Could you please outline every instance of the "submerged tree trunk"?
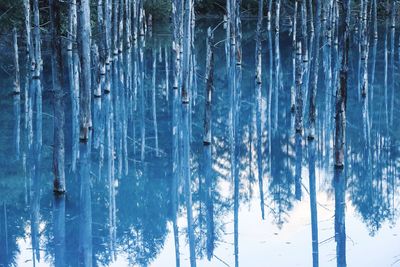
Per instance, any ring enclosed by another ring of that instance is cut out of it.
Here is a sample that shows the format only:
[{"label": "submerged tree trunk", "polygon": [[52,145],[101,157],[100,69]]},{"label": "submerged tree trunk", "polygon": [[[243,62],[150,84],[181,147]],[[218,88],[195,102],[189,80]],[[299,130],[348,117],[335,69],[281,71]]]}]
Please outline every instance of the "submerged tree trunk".
[{"label": "submerged tree trunk", "polygon": [[205,112],[204,119],[204,134],[203,141],[204,145],[208,145],[212,143],[211,126],[211,115],[212,117],[211,109],[212,95],[214,79],[214,44],[213,37],[214,39],[213,33],[210,27],[208,28],[207,47],[206,72],[206,81],[205,79],[206,87]]},{"label": "submerged tree trunk", "polygon": [[24,19],[25,29],[26,48],[27,62],[27,66],[29,66],[29,70],[28,68],[27,71],[32,70],[33,64],[32,59],[33,61],[34,56],[32,46],[31,24],[31,11],[30,0],[23,0],[24,10],[24,15],[25,21]]},{"label": "submerged tree trunk", "polygon": [[316,27],[316,37],[315,42],[312,53],[312,59],[310,71],[311,75],[310,89],[309,98],[310,99],[309,104],[309,126],[308,139],[315,139],[316,127],[316,98],[318,86],[319,68],[320,43],[320,35],[321,23],[320,19],[321,13],[321,6],[320,2],[317,2],[315,23]]},{"label": "submerged tree trunk", "polygon": [[301,52],[302,43],[298,41],[296,51],[296,85],[295,108],[296,112],[295,113],[295,129],[297,133],[302,133],[303,129],[303,73],[302,50]]},{"label": "submerged tree trunk", "polygon": [[41,42],[40,25],[39,4],[39,0],[33,0],[33,10],[34,14],[33,15],[34,31],[33,35],[34,41],[34,77],[35,79],[39,79],[42,68],[41,47]]},{"label": "submerged tree trunk", "polygon": [[394,113],[395,93],[395,75],[396,71],[394,67],[395,59],[394,61],[395,49],[394,47],[395,43],[395,30],[396,16],[397,12],[396,5],[397,1],[393,0],[392,0],[391,9],[391,39],[390,61],[391,63],[391,91],[390,118],[390,125],[393,126],[394,117]]},{"label": "submerged tree trunk", "polygon": [[346,112],[347,90],[348,66],[349,40],[350,39],[349,32],[350,14],[351,4],[351,0],[346,0],[346,3],[344,7],[344,13],[346,16],[344,20],[343,45],[343,53],[340,74],[340,83],[337,89],[336,95],[335,112],[335,138],[334,143],[335,155],[334,160],[336,168],[343,168],[344,164],[346,131]]},{"label": "submerged tree trunk", "polygon": [[281,4],[281,0],[276,0],[275,3],[275,31],[278,32],[280,31],[280,12]]},{"label": "submerged tree trunk", "polygon": [[39,5],[39,0],[33,0],[33,22],[34,26],[33,37],[33,48],[34,52],[32,84],[32,89],[31,98],[35,98],[36,110],[36,138],[35,149],[38,154],[39,158],[41,154],[42,140],[42,87],[40,78],[41,78],[42,67],[41,46],[40,22]]},{"label": "submerged tree trunk", "polygon": [[264,205],[263,175],[264,175],[263,171],[262,148],[262,89],[262,52],[261,33],[263,18],[263,0],[259,0],[258,3],[259,8],[258,12],[258,16],[256,34],[256,51],[255,55],[256,61],[256,74],[255,80],[256,98],[257,114],[256,118],[257,124],[257,161],[258,177],[258,181],[260,198],[260,202],[261,216],[263,220],[265,218]]},{"label": "submerged tree trunk", "polygon": [[49,0],[52,43],[52,82],[54,94],[53,107],[54,105],[54,150],[53,154],[54,192],[57,193],[65,193],[65,182],[64,159],[65,154],[64,143],[64,106],[63,99],[64,95],[63,90],[63,70],[61,46],[61,37],[60,32],[61,28],[60,5],[59,0]]},{"label": "submerged tree trunk", "polygon": [[79,11],[78,30],[78,40],[80,56],[80,60],[81,68],[80,103],[80,111],[79,115],[80,121],[80,132],[79,137],[82,142],[87,142],[89,138],[92,125],[91,114],[91,45],[91,38],[90,17],[90,13],[89,0],[78,0]]},{"label": "submerged tree trunk", "polygon": [[297,35],[297,19],[298,5],[298,1],[296,0],[294,4],[294,12],[292,26],[292,53],[293,81],[293,85],[291,86],[290,101],[290,108],[292,113],[296,112],[295,111],[295,98],[296,78],[296,55]]},{"label": "submerged tree trunk", "polygon": [[14,25],[13,32],[13,39],[14,47],[13,45],[14,51],[14,70],[15,68],[14,75],[14,80],[13,93],[16,94],[20,94],[20,71],[19,64],[18,45],[18,39],[17,30],[15,26]]},{"label": "submerged tree trunk", "polygon": [[77,49],[76,45],[77,35],[77,13],[76,0],[70,0],[69,4],[68,13],[68,30],[67,53],[68,71],[71,100],[72,134],[72,171],[76,171],[76,164],[79,154],[78,144],[79,140],[79,64],[79,58]]}]

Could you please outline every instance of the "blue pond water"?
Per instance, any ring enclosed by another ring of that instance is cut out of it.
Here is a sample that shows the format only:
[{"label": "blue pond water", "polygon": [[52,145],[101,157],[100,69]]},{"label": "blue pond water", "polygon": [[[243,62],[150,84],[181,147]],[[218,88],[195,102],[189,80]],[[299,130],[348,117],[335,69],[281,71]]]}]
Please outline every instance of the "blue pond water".
[{"label": "blue pond water", "polygon": [[[192,79],[190,127],[185,133],[181,129],[181,103],[172,86],[171,37],[167,30],[156,28],[132,49],[132,71],[143,86],[126,93],[125,85],[117,80],[126,69],[125,54],[114,61],[111,93],[93,100],[93,131],[89,145],[79,144],[73,137],[72,113],[69,88],[65,88],[66,128],[66,168],[67,192],[65,197],[55,197],[52,192],[53,110],[51,99],[50,65],[45,64],[43,78],[43,114],[32,113],[34,120],[42,123],[42,147],[28,150],[28,128],[25,124],[25,96],[11,95],[12,79],[11,54],[0,58],[0,64],[4,66],[0,81],[0,266],[176,266],[177,258],[181,266],[190,266],[190,246],[195,250],[197,266],[244,266],[312,266],[313,258],[318,257],[320,266],[339,266],[337,259],[346,259],[348,266],[400,266],[400,227],[398,222],[400,202],[400,128],[398,78],[399,51],[381,38],[370,45],[368,109],[364,109],[358,92],[359,74],[359,57],[356,33],[351,37],[345,167],[341,174],[335,174],[333,164],[334,102],[340,54],[334,45],[321,48],[319,83],[317,98],[317,124],[316,139],[310,142],[306,137],[308,112],[305,108],[305,134],[295,135],[293,115],[290,111],[290,89],[293,85],[292,50],[290,31],[282,31],[279,36],[265,31],[263,38],[263,78],[261,99],[257,99],[254,77],[255,69],[254,21],[243,22],[242,63],[235,139],[231,138],[230,99],[224,41],[218,44],[215,51],[215,80],[212,103],[212,145],[203,146],[205,47],[205,32],[209,22],[200,21],[196,27],[195,55],[196,65]],[[189,193],[182,177],[181,141],[189,137],[191,182]],[[187,195],[192,197],[192,219],[188,228]],[[31,134],[35,148],[40,136],[35,125]],[[225,38],[223,30],[218,29],[215,38],[217,42]],[[313,254],[312,231],[319,251]],[[45,50],[45,62],[49,57]]]}]

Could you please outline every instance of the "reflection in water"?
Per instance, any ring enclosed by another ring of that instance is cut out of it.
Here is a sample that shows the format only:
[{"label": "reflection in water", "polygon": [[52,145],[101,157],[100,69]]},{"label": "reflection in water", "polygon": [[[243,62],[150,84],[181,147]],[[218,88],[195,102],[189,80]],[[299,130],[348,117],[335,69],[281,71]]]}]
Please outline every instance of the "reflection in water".
[{"label": "reflection in water", "polygon": [[345,208],[346,204],[345,199],[346,181],[344,169],[335,169],[334,179],[333,181],[334,185],[335,199],[335,223],[334,227],[335,231],[336,251],[337,259],[337,267],[343,267],[347,266],[346,263],[346,238],[345,215]]},{"label": "reflection in water", "polygon": [[[66,55],[70,83],[65,130],[65,166],[68,195],[55,197],[51,193],[51,159],[53,132],[46,129],[53,124],[53,117],[42,115],[53,112],[47,95],[48,79],[26,79],[24,94],[11,96],[2,101],[4,133],[0,138],[1,171],[4,181],[0,179],[0,266],[26,265],[85,266],[169,266],[174,258],[176,266],[202,265],[257,266],[266,261],[263,255],[249,256],[249,250],[261,249],[266,253],[275,253],[263,245],[275,244],[277,253],[284,253],[292,245],[276,243],[275,234],[281,242],[301,242],[285,235],[295,226],[299,238],[309,238],[296,248],[308,264],[297,258],[300,266],[327,266],[336,240],[336,265],[341,266],[359,261],[346,246],[350,234],[359,241],[352,248],[386,234],[395,235],[397,230],[399,181],[398,116],[390,101],[398,102],[399,94],[390,92],[393,72],[391,57],[377,60],[391,51],[390,29],[386,40],[374,39],[367,71],[368,97],[358,99],[357,82],[349,84],[345,169],[333,171],[332,161],[334,88],[338,83],[337,36],[338,21],[333,25],[324,22],[316,28],[313,44],[309,44],[309,62],[306,68],[308,99],[304,98],[304,122],[310,121],[311,98],[315,106],[315,131],[308,129],[308,123],[303,124],[303,131],[295,132],[295,117],[291,110],[291,87],[293,83],[292,54],[282,52],[292,48],[292,38],[281,24],[280,31],[261,32],[259,43],[263,49],[256,50],[252,35],[241,35],[241,21],[233,15],[226,22],[227,34],[221,26],[214,29],[214,44],[215,72],[210,113],[210,142],[204,142],[204,118],[207,96],[202,77],[205,71],[205,32],[210,22],[196,21],[195,40],[188,43],[193,48],[186,79],[181,74],[182,45],[179,29],[174,34],[174,45],[169,36],[153,25],[152,37],[140,32],[128,50],[114,52],[112,62],[106,63],[99,96],[93,98],[93,139],[87,144],[79,143],[78,105],[79,79],[79,59],[74,47]],[[362,233],[346,233],[346,228],[361,227],[360,220],[367,228],[371,238]],[[356,81],[358,64],[352,64],[348,80]],[[182,87],[187,83],[189,103],[182,104]],[[354,45],[349,52],[352,61],[358,62],[358,47]],[[271,258],[271,265],[280,267],[282,259]],[[253,27],[256,23],[243,20],[243,28]],[[321,60],[314,56],[321,44]],[[43,103],[38,95],[43,81]],[[12,152],[13,164],[4,164]],[[314,76],[313,68],[319,69],[320,76]],[[328,15],[326,10],[321,8],[321,17]],[[330,12],[337,12],[337,3]],[[333,36],[325,35],[329,28]],[[308,232],[301,232],[303,224]]]},{"label": "reflection in water", "polygon": [[317,205],[316,182],[316,154],[315,141],[312,139],[309,140],[308,154],[309,182],[310,205],[311,217],[311,222],[312,244],[312,253],[313,267],[319,267],[319,260],[318,225]]},{"label": "reflection in water", "polygon": [[92,240],[92,225],[93,221],[92,216],[92,206],[90,172],[90,161],[91,145],[83,142],[80,146],[80,153],[81,157],[79,163],[80,198],[79,203],[80,208],[79,217],[79,231],[80,235],[79,244],[79,261],[80,265],[85,266],[92,266],[93,255]]},{"label": "reflection in water", "polygon": [[54,198],[53,205],[53,217],[54,239],[54,265],[57,267],[61,267],[66,265],[65,260],[66,247],[66,243],[65,212],[65,206],[66,202],[65,197],[61,195]]}]

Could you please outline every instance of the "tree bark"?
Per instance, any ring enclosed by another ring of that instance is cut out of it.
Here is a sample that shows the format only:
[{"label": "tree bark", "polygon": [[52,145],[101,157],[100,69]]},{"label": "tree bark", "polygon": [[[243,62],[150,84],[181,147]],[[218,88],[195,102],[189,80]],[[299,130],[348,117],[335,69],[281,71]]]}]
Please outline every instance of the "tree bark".
[{"label": "tree bark", "polygon": [[79,12],[79,18],[78,29],[80,60],[81,68],[81,72],[80,99],[80,111],[79,115],[80,119],[80,132],[79,137],[82,142],[87,142],[90,136],[90,131],[92,126],[91,111],[91,36],[90,17],[90,13],[89,0],[78,0]]},{"label": "tree bark", "polygon": [[53,103],[54,109],[54,146],[53,159],[54,187],[53,191],[58,194],[61,194],[65,192],[65,180],[64,159],[65,155],[64,140],[64,124],[65,120],[64,109],[64,103],[63,99],[64,95],[63,90],[64,86],[63,85],[64,78],[63,77],[63,68],[61,46],[61,37],[60,32],[61,28],[60,5],[59,0],[49,0],[52,43],[51,49],[53,54],[52,61],[52,80],[54,95]]},{"label": "tree bark", "polygon": [[347,0],[344,9],[344,13],[346,16],[344,20],[343,43],[343,53],[341,65],[340,76],[340,83],[336,93],[335,116],[335,138],[334,142],[335,154],[335,168],[343,168],[344,164],[346,131],[346,112],[347,90],[348,67],[348,63],[349,39],[349,31],[351,0]]},{"label": "tree bark", "polygon": [[211,128],[211,118],[212,114],[211,109],[213,85],[214,81],[214,37],[211,28],[208,28],[208,33],[206,46],[207,46],[206,72],[206,80],[205,78],[206,88],[205,110],[204,123],[204,137],[203,141],[204,145],[210,145],[212,141]]},{"label": "tree bark", "polygon": [[19,64],[18,45],[18,35],[16,27],[14,25],[13,32],[13,40],[14,46],[13,44],[14,52],[14,80],[13,93],[16,94],[20,94],[20,69]]}]

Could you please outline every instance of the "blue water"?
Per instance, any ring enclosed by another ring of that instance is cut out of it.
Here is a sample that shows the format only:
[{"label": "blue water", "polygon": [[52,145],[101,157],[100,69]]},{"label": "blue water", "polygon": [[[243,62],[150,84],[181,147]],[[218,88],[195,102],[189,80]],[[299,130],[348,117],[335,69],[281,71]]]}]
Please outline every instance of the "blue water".
[{"label": "blue water", "polygon": [[[255,22],[243,22],[242,60],[238,120],[235,139],[230,138],[231,125],[229,118],[231,93],[228,89],[224,41],[219,43],[215,51],[215,85],[212,102],[212,146],[203,146],[205,47],[205,32],[209,22],[199,22],[196,27],[195,53],[197,65],[193,79],[189,130],[179,137],[181,105],[172,86],[171,38],[167,30],[159,27],[145,37],[145,47],[140,39],[138,48],[132,48],[132,55],[142,46],[144,57],[141,69],[144,73],[143,92],[138,88],[137,107],[118,81],[112,84],[111,93],[93,101],[93,132],[88,146],[72,141],[72,120],[69,88],[65,88],[66,118],[66,197],[55,197],[52,191],[53,111],[51,100],[50,66],[45,63],[43,78],[43,115],[32,113],[43,125],[43,146],[38,150],[28,150],[24,105],[25,96],[12,96],[11,55],[1,57],[0,64],[8,68],[1,71],[0,88],[0,266],[176,266],[177,255],[181,266],[189,266],[190,228],[193,228],[197,266],[236,266],[267,266],[312,266],[312,230],[318,233],[318,257],[320,266],[336,266],[338,257],[345,257],[348,266],[400,266],[400,227],[398,222],[400,202],[400,128],[398,78],[399,50],[395,47],[392,67],[389,44],[386,52],[383,38],[378,39],[376,61],[373,56],[374,44],[370,44],[368,112],[364,110],[358,94],[358,46],[356,33],[352,34],[347,111],[346,153],[344,173],[335,175],[333,164],[334,107],[335,79],[329,80],[324,62],[331,62],[332,75],[338,74],[339,59],[333,47],[321,49],[319,83],[317,98],[317,132],[315,142],[306,140],[308,108],[305,112],[305,131],[302,136],[295,135],[294,118],[290,110],[290,88],[293,84],[291,37],[289,31],[281,31],[279,38],[279,57],[275,48],[276,34],[264,32],[262,97],[259,108],[254,80],[255,66]],[[191,189],[193,221],[188,228],[185,183],[182,174],[181,143],[186,137],[190,140]],[[315,181],[316,209],[310,209],[310,178]],[[115,63],[114,80],[124,68],[124,63]],[[215,37],[217,42],[226,37],[220,28]],[[34,126],[33,139],[36,145],[38,134]],[[79,154],[75,167],[71,157]],[[385,82],[385,52],[388,56]],[[311,217],[317,214],[317,220],[312,225]],[[232,146],[237,151],[232,162]],[[343,224],[335,228],[335,218]],[[276,70],[277,61],[281,66],[279,75]],[[231,177],[233,167],[238,177]],[[166,53],[169,67],[166,72]]]}]

